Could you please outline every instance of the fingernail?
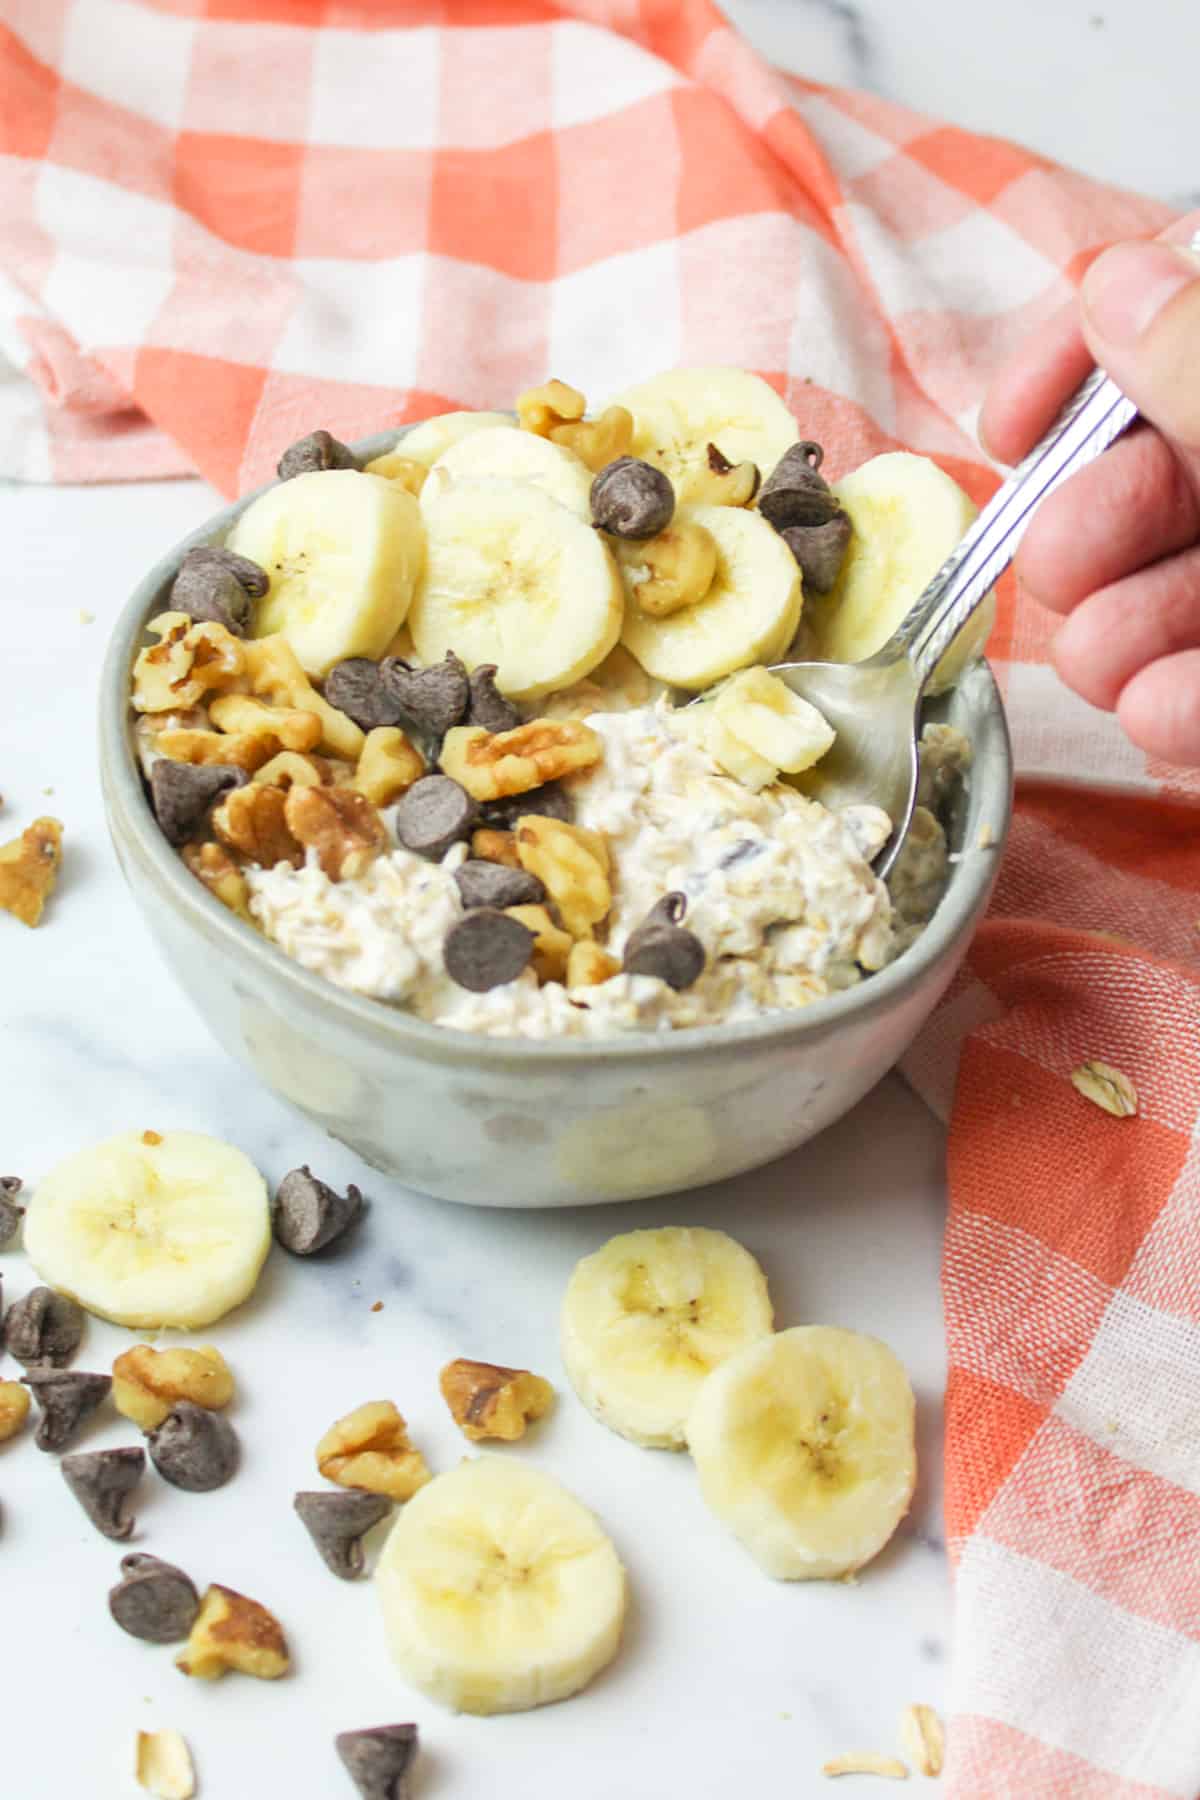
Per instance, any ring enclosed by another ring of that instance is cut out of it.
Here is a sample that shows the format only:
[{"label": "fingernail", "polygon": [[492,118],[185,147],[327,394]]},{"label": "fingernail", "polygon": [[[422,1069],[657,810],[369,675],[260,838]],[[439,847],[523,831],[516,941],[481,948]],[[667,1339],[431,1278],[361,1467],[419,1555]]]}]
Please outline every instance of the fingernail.
[{"label": "fingernail", "polygon": [[1200,259],[1182,247],[1157,242],[1117,244],[1102,253],[1085,274],[1080,296],[1093,331],[1115,347],[1126,348],[1133,346],[1177,293],[1200,277]]}]

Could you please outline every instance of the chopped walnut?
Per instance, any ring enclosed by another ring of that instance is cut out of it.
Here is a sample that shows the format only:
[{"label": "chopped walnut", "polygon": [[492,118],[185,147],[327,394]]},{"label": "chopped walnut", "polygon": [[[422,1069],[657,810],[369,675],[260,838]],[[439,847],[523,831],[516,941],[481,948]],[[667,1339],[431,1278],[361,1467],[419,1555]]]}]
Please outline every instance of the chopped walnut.
[{"label": "chopped walnut", "polygon": [[459,1358],[444,1366],[440,1376],[440,1389],[455,1420],[466,1437],[474,1441],[490,1438],[511,1441],[522,1438],[529,1423],[543,1416],[552,1404],[554,1391],[550,1383],[532,1372]]},{"label": "chopped walnut", "polygon": [[0,846],[0,907],[31,928],[39,925],[45,904],[55,885],[61,861],[62,823],[51,817],[40,817],[24,830],[20,837]]},{"label": "chopped walnut", "polygon": [[29,1390],[18,1381],[0,1380],[0,1443],[10,1439],[20,1430],[28,1415],[31,1403]]},{"label": "chopped walnut", "polygon": [[428,474],[428,466],[418,461],[406,457],[397,449],[377,457],[365,465],[365,473],[375,475],[403,489],[415,497],[419,495]]},{"label": "chopped walnut", "polygon": [[579,391],[556,379],[552,379],[541,386],[526,391],[517,397],[516,407],[520,428],[546,438],[554,428],[582,419],[586,408],[586,398]]},{"label": "chopped walnut", "polygon": [[154,748],[172,760],[196,764],[216,764],[239,767],[251,775],[285,749],[277,730],[264,728],[252,732],[226,734],[205,729],[184,728],[161,731],[154,739]]},{"label": "chopped walnut", "polygon": [[273,707],[254,697],[242,694],[231,694],[216,697],[209,705],[209,717],[221,732],[236,734],[250,734],[267,731],[274,732],[284,750],[303,752],[315,750],[322,740],[323,730],[321,721],[314,712]]},{"label": "chopped walnut", "polygon": [[132,703],[136,711],[147,713],[167,712],[196,705],[211,691],[230,688],[245,673],[245,660],[242,643],[219,624],[208,620],[193,624],[185,613],[165,612],[149,622],[147,630],[159,638],[158,643],[144,648],[135,660],[132,687]]},{"label": "chopped walnut", "polygon": [[614,545],[634,602],[643,613],[653,617],[667,616],[701,600],[712,586],[717,570],[717,546],[710,532],[694,521],[677,518],[667,529],[647,541]]},{"label": "chopped walnut", "polygon": [[186,1742],[178,1731],[165,1729],[152,1732],[138,1731],[137,1736],[135,1775],[138,1783],[158,1800],[189,1800],[196,1793],[194,1767]]},{"label": "chopped walnut", "polygon": [[296,787],[289,790],[285,798],[286,826],[302,846],[316,849],[319,864],[330,881],[353,879],[362,874],[374,858],[388,846],[387,832],[374,806],[363,795],[347,788]]},{"label": "chopped walnut", "polygon": [[735,465],[726,458],[715,444],[708,443],[706,469],[693,471],[689,487],[689,503],[721,505],[740,507],[748,505],[755,497],[761,484],[760,470],[752,461],[746,461]]},{"label": "chopped walnut", "polygon": [[368,733],[353,781],[353,788],[375,806],[386,806],[394,801],[425,773],[424,758],[401,728],[384,726],[373,729]]},{"label": "chopped walnut", "polygon": [[475,800],[486,802],[525,792],[599,762],[603,749],[603,739],[590,727],[577,720],[534,719],[508,732],[492,734],[479,727],[461,726],[452,728],[444,738],[440,760],[443,771],[459,782]]},{"label": "chopped walnut", "polygon": [[175,1661],[185,1674],[212,1681],[232,1670],[266,1680],[276,1679],[286,1674],[291,1664],[287,1644],[279,1623],[264,1606],[231,1589],[215,1583],[207,1588],[185,1647]]},{"label": "chopped walnut", "polygon": [[355,763],[363,749],[364,733],[348,716],[330,705],[309,680],[285,636],[273,634],[262,638],[245,640],[243,648],[252,691],[276,705],[316,713],[322,724],[322,746],[332,754]]},{"label": "chopped walnut", "polygon": [[538,814],[523,815],[516,824],[517,850],[523,867],[541,880],[568,933],[575,938],[591,938],[594,926],[606,917],[612,905],[607,844],[598,833]]},{"label": "chopped walnut", "polygon": [[548,434],[552,442],[571,451],[580,458],[593,473],[597,473],[618,458],[630,454],[634,421],[628,410],[620,406],[611,406],[594,419],[585,419],[552,426]]},{"label": "chopped walnut", "polygon": [[177,1401],[184,1400],[208,1409],[220,1409],[228,1405],[234,1394],[234,1379],[220,1352],[214,1347],[156,1349],[141,1343],[118,1355],[113,1365],[112,1399],[118,1411],[135,1422],[143,1431],[152,1431],[166,1419]]},{"label": "chopped walnut", "polygon": [[326,759],[294,751],[281,751],[253,774],[252,781],[257,784],[286,788],[294,786],[318,786],[327,784],[331,774],[331,767]]},{"label": "chopped walnut", "polygon": [[525,904],[504,909],[509,916],[519,921],[535,934],[531,964],[540,985],[551,981],[564,982],[572,941],[570,934],[555,924],[546,907],[538,904]]},{"label": "chopped walnut", "polygon": [[270,869],[282,862],[299,869],[305,861],[304,848],[290,827],[287,810],[291,794],[318,791],[298,788],[285,791],[279,787],[251,784],[230,791],[213,811],[212,826],[222,844],[265,869]]},{"label": "chopped walnut", "polygon": [[410,1445],[405,1421],[391,1400],[366,1403],[337,1421],[318,1442],[315,1456],[320,1474],[342,1486],[386,1495],[397,1501],[406,1501],[433,1477],[422,1455]]},{"label": "chopped walnut", "polygon": [[182,859],[189,870],[221,903],[238,916],[249,921],[249,888],[239,868],[223,847],[211,842],[200,845],[190,844],[183,846],[181,853]]},{"label": "chopped walnut", "polygon": [[515,832],[481,827],[473,833],[471,841],[471,853],[473,858],[497,863],[512,868],[521,868],[517,846]]},{"label": "chopped walnut", "polygon": [[569,988],[598,985],[621,973],[621,963],[593,941],[584,939],[573,944],[568,957],[565,985]]}]

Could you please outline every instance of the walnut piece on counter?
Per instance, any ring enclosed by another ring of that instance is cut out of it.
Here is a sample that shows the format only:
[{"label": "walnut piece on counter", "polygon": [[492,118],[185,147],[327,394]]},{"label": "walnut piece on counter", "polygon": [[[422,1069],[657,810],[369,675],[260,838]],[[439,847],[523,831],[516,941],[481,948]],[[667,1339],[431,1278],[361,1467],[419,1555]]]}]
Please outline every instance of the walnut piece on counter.
[{"label": "walnut piece on counter", "polygon": [[234,1378],[219,1350],[212,1346],[167,1348],[160,1351],[147,1344],[138,1344],[117,1356],[112,1366],[112,1398],[117,1410],[148,1433],[162,1423],[181,1399],[211,1410],[228,1406],[234,1394]]},{"label": "walnut piece on counter", "polygon": [[0,846],[0,907],[32,929],[40,923],[46,901],[54,888],[61,863],[63,827],[60,821],[51,817],[39,817],[18,838]]},{"label": "walnut piece on counter", "polygon": [[514,1442],[525,1434],[528,1424],[544,1415],[553,1402],[554,1390],[549,1382],[529,1371],[460,1358],[443,1367],[438,1384],[454,1419],[466,1437],[474,1442],[488,1438]]},{"label": "walnut piece on counter", "polygon": [[211,1584],[205,1592],[185,1648],[176,1659],[176,1664],[185,1674],[212,1681],[232,1670],[266,1680],[278,1679],[289,1671],[290,1658],[284,1632],[275,1618],[263,1605],[221,1584]]},{"label": "walnut piece on counter", "polygon": [[391,1401],[377,1401],[365,1403],[337,1421],[321,1438],[316,1449],[316,1464],[322,1475],[344,1487],[361,1489],[405,1502],[433,1477],[422,1455],[410,1443],[405,1420]]}]

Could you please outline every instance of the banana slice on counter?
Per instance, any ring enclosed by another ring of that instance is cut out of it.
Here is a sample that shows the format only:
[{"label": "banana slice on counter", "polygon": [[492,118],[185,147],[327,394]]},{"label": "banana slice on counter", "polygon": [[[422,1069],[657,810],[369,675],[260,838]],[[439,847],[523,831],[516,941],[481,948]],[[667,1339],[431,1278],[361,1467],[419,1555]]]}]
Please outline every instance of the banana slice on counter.
[{"label": "banana slice on counter", "polygon": [[554,1480],[529,1466],[491,1455],[469,1460],[424,1486],[401,1512],[382,1550],[376,1576],[390,1650],[402,1673],[425,1694],[458,1711],[484,1715],[525,1710],[567,1697],[584,1687],[616,1655],[627,1601],[625,1575],[614,1548],[594,1516]]},{"label": "banana slice on counter", "polygon": [[480,432],[459,439],[432,464],[421,493],[421,508],[427,512],[451,491],[478,480],[504,479],[531,486],[590,523],[591,517],[590,491],[594,475],[573,452],[505,422],[505,429]]},{"label": "banana slice on counter", "polygon": [[704,1498],[767,1573],[779,1579],[835,1578],[860,1568],[884,1547],[908,1508],[915,1483],[914,1398],[906,1373],[894,1354],[879,1340],[851,1331],[825,1327],[798,1327],[758,1342],[723,1363],[700,1389],[687,1426],[688,1444],[696,1464]]},{"label": "banana slice on counter", "polygon": [[429,466],[458,441],[477,432],[513,426],[512,416],[501,412],[461,410],[434,416],[420,422],[398,435],[394,448],[396,453]]},{"label": "banana slice on counter", "polygon": [[242,514],[228,537],[227,547],[258,562],[270,575],[270,589],[255,607],[253,634],[256,638],[280,632],[288,639],[306,673],[320,679],[342,658],[381,656],[406,618],[423,562],[424,534],[417,500],[392,482],[354,470],[330,470],[303,474],[269,489]]},{"label": "banana slice on counter", "polygon": [[[977,516],[978,509],[962,488],[931,459],[908,452],[890,452],[874,457],[834,485],[833,491],[852,521],[853,532],[838,580],[828,596],[812,603],[805,619],[814,632],[813,657],[856,663],[872,655],[888,638]],[[935,693],[952,686],[968,662],[982,654],[995,619],[995,594],[991,594],[960,633],[937,666],[929,691]]]},{"label": "banana slice on counter", "polygon": [[38,1185],[24,1219],[24,1243],[31,1262],[46,1284],[76,1299],[88,1312],[139,1330],[167,1327],[194,1329],[214,1322],[246,1299],[254,1288],[271,1244],[268,1195],[262,1176],[241,1151],[212,1137],[185,1131],[124,1133],[82,1150],[57,1165]]},{"label": "banana slice on counter", "polygon": [[533,486],[513,481],[479,479],[455,488],[426,511],[427,563],[408,621],[418,655],[424,664],[435,664],[453,649],[470,668],[486,662],[498,665],[497,686],[515,700],[532,700],[581,680],[611,652],[620,634],[624,588],[604,540],[583,519]]},{"label": "banana slice on counter", "polygon": [[578,1397],[601,1423],[642,1446],[685,1448],[687,1418],[703,1380],[727,1357],[771,1332],[772,1309],[763,1272],[751,1254],[726,1234],[712,1229],[668,1227],[620,1234],[576,1265],[565,1293],[561,1316],[561,1342],[565,1368]]},{"label": "banana slice on counter", "polygon": [[802,603],[800,572],[794,558],[781,538],[760,514],[731,506],[695,506],[685,515],[706,529],[717,544],[717,568],[712,584],[702,599],[666,616],[648,616],[637,607],[635,550],[625,571],[630,583],[622,641],[646,672],[659,681],[690,690],[700,690],[742,667],[781,660],[797,631]]},{"label": "banana slice on counter", "polygon": [[698,496],[707,484],[709,444],[713,442],[730,463],[755,462],[764,478],[801,435],[794,418],[774,390],[758,376],[736,368],[702,367],[671,370],[635,385],[608,402],[628,408],[634,419],[632,454],[663,469],[674,485],[680,504]]}]

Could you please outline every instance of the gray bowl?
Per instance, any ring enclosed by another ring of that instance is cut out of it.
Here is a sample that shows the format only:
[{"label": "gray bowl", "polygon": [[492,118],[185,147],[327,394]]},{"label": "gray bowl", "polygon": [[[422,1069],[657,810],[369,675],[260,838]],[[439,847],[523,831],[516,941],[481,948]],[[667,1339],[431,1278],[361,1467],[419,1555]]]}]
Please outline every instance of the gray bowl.
[{"label": "gray bowl", "polygon": [[[109,828],[122,869],[167,964],[220,1044],[278,1094],[388,1177],[433,1195],[470,1204],[541,1207],[649,1197],[711,1182],[764,1163],[804,1142],[850,1109],[901,1056],[951,981],[987,903],[1010,820],[1012,758],[1000,698],[987,664],[976,664],[931,713],[963,729],[975,747],[975,767],[951,834],[959,854],[936,917],[908,953],[864,983],[799,1010],[740,1024],[588,1042],[487,1038],[427,1023],[386,1005],[350,993],[305,970],[220,905],[191,875],[158,831],[139,777],[127,704],[132,663],[188,548],[223,539],[252,495],[212,518],[161,560],[138,586],[117,621],[100,686],[100,768]],[[358,448],[379,455],[396,441],[392,431]],[[984,826],[992,847],[977,847]]]}]

